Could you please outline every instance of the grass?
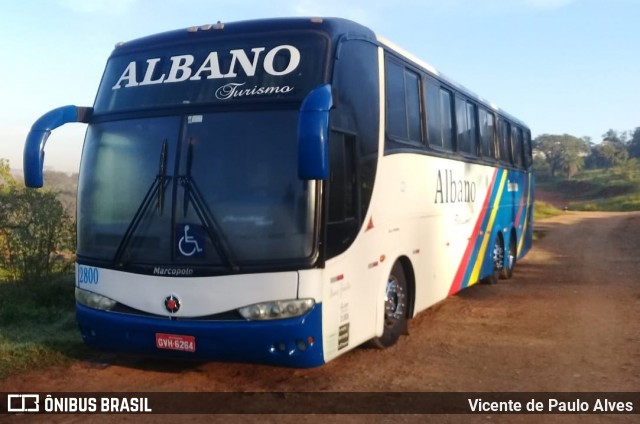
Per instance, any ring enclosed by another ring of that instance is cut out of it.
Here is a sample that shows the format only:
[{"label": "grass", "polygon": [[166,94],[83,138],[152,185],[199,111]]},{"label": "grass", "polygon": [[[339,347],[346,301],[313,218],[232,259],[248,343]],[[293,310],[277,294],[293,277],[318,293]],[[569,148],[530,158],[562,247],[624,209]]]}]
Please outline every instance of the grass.
[{"label": "grass", "polygon": [[65,276],[45,282],[31,284],[0,282],[0,378],[30,370],[55,365],[66,365],[76,358],[85,349],[75,323],[74,292],[73,276]]},{"label": "grass", "polygon": [[622,195],[575,202],[571,202],[568,207],[572,210],[589,211],[636,211],[640,210],[640,189],[638,192]]},{"label": "grass", "polygon": [[570,210],[585,211],[635,211],[640,210],[640,161],[630,159],[627,163],[611,168],[584,170],[571,179],[557,178],[553,179],[545,175],[537,179],[537,184],[547,190],[563,194],[568,200],[568,206]]},{"label": "grass", "polygon": [[539,201],[534,201],[534,221],[551,217],[562,214],[564,212],[550,204],[545,202]]}]

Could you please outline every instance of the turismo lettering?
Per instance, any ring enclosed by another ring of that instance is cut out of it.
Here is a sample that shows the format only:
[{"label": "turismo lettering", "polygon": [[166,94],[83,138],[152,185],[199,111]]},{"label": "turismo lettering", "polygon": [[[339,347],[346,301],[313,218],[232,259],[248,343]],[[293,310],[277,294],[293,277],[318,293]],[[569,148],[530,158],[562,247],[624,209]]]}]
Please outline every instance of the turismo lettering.
[{"label": "turismo lettering", "polygon": [[454,178],[452,170],[438,170],[436,181],[436,190],[434,203],[470,203],[475,202],[476,194],[476,184],[472,181]]},{"label": "turismo lettering", "polygon": [[229,83],[219,88],[215,93],[217,99],[224,100],[249,96],[255,96],[275,94],[288,93],[294,90],[294,87],[288,86],[279,86],[261,87],[255,86],[252,88],[242,88],[246,83]]},{"label": "turismo lettering", "polygon": [[[260,62],[262,62],[262,69],[268,74],[274,76],[283,76],[291,73],[299,66],[301,58],[299,50],[291,45],[278,45],[262,55],[265,51],[266,47],[256,47],[251,49],[250,55],[243,49],[230,50],[231,59],[229,68],[224,74],[221,69],[218,52],[210,52],[204,61],[195,67],[195,56],[187,54],[170,57],[171,63],[169,72],[157,75],[157,70],[162,67],[162,58],[151,58],[146,60],[146,67],[142,81],[137,79],[137,65],[135,61],[130,62],[112,89],[117,90],[123,88],[169,83],[176,83],[186,81],[197,81],[203,79],[221,79],[237,77],[238,65],[249,78],[255,76]],[[281,69],[276,69],[274,61],[279,52],[289,52],[289,62]]]}]

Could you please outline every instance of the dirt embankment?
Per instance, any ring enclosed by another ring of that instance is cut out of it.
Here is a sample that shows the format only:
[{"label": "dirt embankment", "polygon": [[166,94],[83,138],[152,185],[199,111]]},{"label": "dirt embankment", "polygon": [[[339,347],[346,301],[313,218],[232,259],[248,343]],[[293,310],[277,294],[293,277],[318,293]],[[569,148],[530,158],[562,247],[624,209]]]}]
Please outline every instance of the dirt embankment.
[{"label": "dirt embankment", "polygon": [[[297,370],[245,364],[190,364],[161,361],[137,360],[107,356],[104,363],[75,362],[71,367],[32,372],[0,381],[0,392],[45,391],[139,391],[316,391],[347,392],[396,391],[400,392],[443,391],[481,392],[640,391],[640,213],[567,213],[537,224],[537,231],[541,236],[528,256],[517,265],[514,278],[493,286],[476,285],[421,314],[410,322],[410,336],[402,338],[396,346],[386,350],[357,349],[320,368]],[[634,422],[637,416],[459,416],[432,416],[434,422]],[[137,422],[151,417],[79,416],[38,416],[45,422],[83,422],[104,420],[108,422]],[[349,416],[340,418],[350,422],[425,422],[425,417],[403,415],[399,416]],[[228,422],[229,416],[163,417],[148,421]],[[243,416],[239,421],[299,422],[302,417],[269,417]],[[33,417],[15,416],[16,422],[33,422]],[[323,416],[315,416],[304,421],[323,422]]]}]

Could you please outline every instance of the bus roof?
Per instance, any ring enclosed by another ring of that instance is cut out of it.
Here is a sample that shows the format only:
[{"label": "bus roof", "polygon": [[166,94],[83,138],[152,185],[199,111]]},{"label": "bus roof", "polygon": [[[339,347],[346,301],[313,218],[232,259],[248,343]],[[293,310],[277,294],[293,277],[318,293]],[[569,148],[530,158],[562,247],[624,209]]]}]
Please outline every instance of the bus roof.
[{"label": "bus roof", "polygon": [[376,36],[369,28],[352,21],[340,18],[275,18],[271,19],[252,20],[233,22],[219,22],[160,33],[117,44],[113,54],[130,53],[140,49],[146,49],[169,44],[180,44],[184,42],[214,40],[220,37],[238,36],[248,34],[273,33],[280,33],[290,31],[319,31],[328,35],[334,42],[344,35],[370,40],[376,44]]}]

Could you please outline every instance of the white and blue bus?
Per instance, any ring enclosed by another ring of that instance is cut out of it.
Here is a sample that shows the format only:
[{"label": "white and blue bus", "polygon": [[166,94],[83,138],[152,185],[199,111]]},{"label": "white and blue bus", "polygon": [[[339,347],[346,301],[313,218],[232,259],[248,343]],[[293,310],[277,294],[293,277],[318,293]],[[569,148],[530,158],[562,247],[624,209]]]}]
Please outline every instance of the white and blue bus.
[{"label": "white and blue bus", "polygon": [[368,341],[379,347],[392,346],[407,329],[407,319],[478,281],[492,282],[511,277],[516,261],[531,248],[533,187],[530,131],[527,126],[359,24],[340,19],[302,18],[220,23],[159,34],[117,45],[108,61],[93,107],[65,106],[47,113],[33,125],[24,150],[25,183],[30,187],[41,187],[45,141],[53,129],[70,122],[88,123],[81,162],[78,193],[76,295],[77,320],[83,340],[95,348],[146,355],[253,362],[299,367],[318,366]]}]

